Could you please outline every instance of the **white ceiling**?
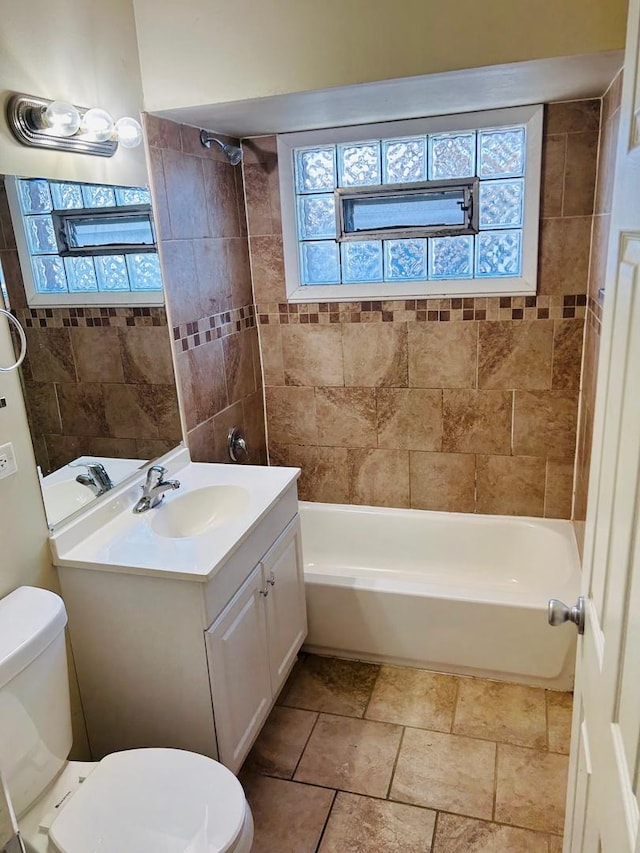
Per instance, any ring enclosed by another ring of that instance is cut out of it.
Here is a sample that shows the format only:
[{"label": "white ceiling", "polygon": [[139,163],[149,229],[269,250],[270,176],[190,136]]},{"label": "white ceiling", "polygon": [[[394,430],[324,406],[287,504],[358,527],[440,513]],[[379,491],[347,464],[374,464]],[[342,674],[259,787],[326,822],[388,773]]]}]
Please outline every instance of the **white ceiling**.
[{"label": "white ceiling", "polygon": [[623,62],[622,50],[595,54],[546,59],[364,84],[332,89],[275,96],[267,98],[172,109],[155,113],[178,122],[238,137],[385,121],[557,101],[597,97],[603,94]]}]

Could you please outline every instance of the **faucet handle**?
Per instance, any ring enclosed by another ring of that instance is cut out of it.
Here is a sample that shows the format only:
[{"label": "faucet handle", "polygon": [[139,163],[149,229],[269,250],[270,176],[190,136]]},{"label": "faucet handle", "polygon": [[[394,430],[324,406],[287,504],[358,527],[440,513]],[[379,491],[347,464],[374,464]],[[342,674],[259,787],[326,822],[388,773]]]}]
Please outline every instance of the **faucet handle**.
[{"label": "faucet handle", "polygon": [[148,485],[161,482],[168,470],[164,466],[160,465],[153,465],[147,470],[146,481]]}]

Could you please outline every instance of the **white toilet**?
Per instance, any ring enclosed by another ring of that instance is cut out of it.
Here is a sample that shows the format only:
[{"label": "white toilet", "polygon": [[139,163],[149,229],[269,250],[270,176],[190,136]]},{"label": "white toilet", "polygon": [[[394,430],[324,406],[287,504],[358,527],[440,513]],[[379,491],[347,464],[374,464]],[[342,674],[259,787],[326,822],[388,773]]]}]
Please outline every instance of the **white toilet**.
[{"label": "white toilet", "polygon": [[72,739],[64,628],[68,618],[61,597],[45,590],[23,586],[0,601],[0,764],[28,853],[213,853],[250,851],[253,837],[252,815],[238,779],[226,768],[211,758],[178,749],[137,749],[111,754],[95,764],[67,761]]}]

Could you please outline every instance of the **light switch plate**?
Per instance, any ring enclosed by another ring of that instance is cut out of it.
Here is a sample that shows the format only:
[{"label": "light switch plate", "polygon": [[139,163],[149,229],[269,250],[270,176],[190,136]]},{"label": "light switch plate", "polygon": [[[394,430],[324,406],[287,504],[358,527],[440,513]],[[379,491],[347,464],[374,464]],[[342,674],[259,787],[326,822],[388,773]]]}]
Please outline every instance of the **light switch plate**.
[{"label": "light switch plate", "polygon": [[17,465],[15,457],[13,445],[9,442],[0,446],[0,479],[11,475],[17,473]]}]

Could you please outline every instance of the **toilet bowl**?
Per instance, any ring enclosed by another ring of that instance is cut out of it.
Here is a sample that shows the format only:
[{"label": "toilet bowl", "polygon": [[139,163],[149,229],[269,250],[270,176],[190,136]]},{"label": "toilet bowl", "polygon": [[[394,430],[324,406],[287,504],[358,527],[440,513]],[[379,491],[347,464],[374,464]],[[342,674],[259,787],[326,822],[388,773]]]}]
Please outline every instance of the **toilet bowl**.
[{"label": "toilet bowl", "polygon": [[27,853],[250,853],[253,836],[253,819],[240,782],[229,770],[212,758],[178,749],[154,748],[134,749],[111,754],[96,763],[66,761],[71,744],[70,713],[64,638],[66,614],[62,600],[54,593],[24,586],[0,601],[0,763]]}]

